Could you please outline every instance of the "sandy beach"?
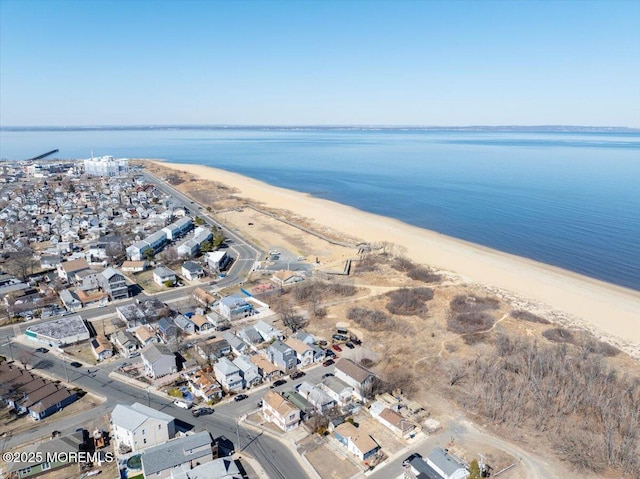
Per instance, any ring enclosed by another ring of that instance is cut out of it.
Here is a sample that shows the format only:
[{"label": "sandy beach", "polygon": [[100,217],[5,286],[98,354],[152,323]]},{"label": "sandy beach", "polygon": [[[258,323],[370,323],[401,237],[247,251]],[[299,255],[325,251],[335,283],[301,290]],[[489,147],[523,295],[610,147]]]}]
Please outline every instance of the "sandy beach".
[{"label": "sandy beach", "polygon": [[263,203],[269,207],[288,210],[297,215],[309,218],[319,224],[366,242],[388,241],[403,247],[407,256],[413,261],[458,274],[466,280],[512,292],[519,297],[558,312],[558,317],[566,317],[566,323],[592,330],[598,337],[610,338],[619,344],[627,344],[627,350],[640,347],[640,292],[613,285],[555,267],[453,238],[400,222],[306,194],[280,188],[231,172],[199,165],[187,165],[162,162],[162,166],[188,172],[202,178],[225,184],[238,190],[238,196]]}]

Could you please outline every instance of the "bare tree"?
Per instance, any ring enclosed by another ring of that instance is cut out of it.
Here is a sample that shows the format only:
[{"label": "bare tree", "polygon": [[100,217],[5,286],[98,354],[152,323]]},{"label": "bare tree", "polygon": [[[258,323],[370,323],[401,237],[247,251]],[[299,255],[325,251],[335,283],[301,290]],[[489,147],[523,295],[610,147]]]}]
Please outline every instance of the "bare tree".
[{"label": "bare tree", "polygon": [[11,273],[25,281],[28,276],[33,273],[35,262],[33,250],[30,247],[26,246],[18,250],[19,251],[9,253],[9,257],[6,262],[7,268]]}]

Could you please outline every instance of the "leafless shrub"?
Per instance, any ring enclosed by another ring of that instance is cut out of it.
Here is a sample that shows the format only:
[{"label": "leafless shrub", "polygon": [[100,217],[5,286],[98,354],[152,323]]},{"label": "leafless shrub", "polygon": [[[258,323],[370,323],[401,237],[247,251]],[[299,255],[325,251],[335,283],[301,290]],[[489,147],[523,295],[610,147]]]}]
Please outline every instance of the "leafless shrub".
[{"label": "leafless shrub", "polygon": [[324,290],[327,294],[332,295],[336,295],[348,297],[355,295],[358,289],[353,285],[341,283],[330,283],[326,285]]},{"label": "leafless shrub", "polygon": [[380,262],[380,257],[376,255],[367,255],[359,261],[355,263],[355,274],[359,274],[364,273],[378,271],[378,266]]},{"label": "leafless shrub", "polygon": [[428,313],[428,308],[425,302],[433,299],[433,289],[424,288],[404,288],[386,293],[390,300],[386,305],[386,309],[393,314],[402,315],[422,315]]},{"label": "leafless shrub", "polygon": [[559,455],[579,469],[590,469],[598,472],[610,467],[628,477],[640,477],[640,380],[620,375],[608,365],[602,355],[590,353],[589,349],[568,348],[566,342],[558,344],[546,343],[542,345],[527,339],[516,339],[497,335],[495,354],[488,354],[468,363],[467,391],[462,400],[464,406],[495,423],[500,423],[516,428],[528,427],[546,435],[557,447]]},{"label": "leafless shrub", "polygon": [[325,298],[335,296],[352,296],[358,291],[353,285],[342,283],[327,283],[317,280],[312,281],[304,281],[291,288],[292,293],[295,300],[302,303],[314,301],[318,302]]},{"label": "leafless shrub", "polygon": [[499,301],[496,298],[471,296],[457,295],[450,303],[450,308],[453,313],[466,313],[479,312],[498,309],[500,305]]},{"label": "leafless shrub", "polygon": [[360,360],[360,365],[366,368],[370,368],[374,366],[375,364],[375,363],[372,359],[368,358],[364,358]]},{"label": "leafless shrub", "polygon": [[491,314],[484,312],[470,312],[457,314],[449,318],[447,322],[447,330],[461,334],[473,334],[488,330],[492,327],[496,320]]},{"label": "leafless shrub", "polygon": [[377,394],[384,393],[392,393],[398,389],[408,396],[416,392],[417,389],[418,379],[414,371],[400,366],[391,366],[384,369],[379,376],[379,381],[377,385],[374,382],[374,390]]},{"label": "leafless shrub", "polygon": [[371,331],[389,331],[395,329],[395,322],[385,312],[359,307],[353,307],[348,312],[347,317],[363,327]]},{"label": "leafless shrub", "polygon": [[441,281],[442,277],[434,272],[429,268],[419,266],[411,269],[407,272],[408,277],[414,280],[421,281],[427,283],[436,283]]},{"label": "leafless shrub", "polygon": [[617,355],[621,352],[619,349],[612,345],[603,341],[587,338],[583,344],[583,348],[586,353],[590,353],[597,354],[607,357],[612,357]]},{"label": "leafless shrub", "polygon": [[489,341],[491,337],[491,333],[476,333],[474,334],[467,334],[462,338],[465,344],[472,346],[481,343]]},{"label": "leafless shrub", "polygon": [[554,328],[543,331],[542,335],[550,341],[558,343],[563,343],[578,344],[578,338],[570,331],[561,327],[557,327],[559,328]]},{"label": "leafless shrub", "polygon": [[513,318],[528,322],[544,324],[550,324],[550,321],[543,318],[528,311],[522,310],[513,310],[510,314]]},{"label": "leafless shrub", "polygon": [[391,264],[391,267],[397,271],[403,272],[407,272],[417,267],[412,261],[405,257],[396,257]]}]

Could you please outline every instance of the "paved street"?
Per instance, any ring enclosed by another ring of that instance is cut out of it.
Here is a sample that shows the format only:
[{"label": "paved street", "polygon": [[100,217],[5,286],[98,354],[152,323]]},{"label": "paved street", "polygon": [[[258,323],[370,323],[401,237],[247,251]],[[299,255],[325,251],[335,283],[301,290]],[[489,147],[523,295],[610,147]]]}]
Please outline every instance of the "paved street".
[{"label": "paved street", "polygon": [[[216,438],[223,436],[235,443],[237,451],[245,451],[257,460],[271,478],[292,479],[302,478],[308,476],[294,455],[281,442],[266,434],[261,434],[236,423],[238,418],[256,409],[257,402],[263,393],[262,389],[253,393],[245,401],[237,402],[231,401],[216,407],[216,411],[213,415],[194,418],[190,412],[173,406],[171,401],[108,377],[111,368],[90,367],[91,374],[84,368],[72,368],[68,363],[52,353],[34,353],[36,344],[32,347],[14,341],[12,348],[14,357],[21,357],[28,353],[29,357],[29,366],[65,381],[68,376],[69,382],[90,392],[106,397],[107,401],[100,407],[47,425],[30,432],[0,440],[0,447],[4,449],[13,447],[25,441],[51,435],[52,430],[58,430],[64,433],[72,432],[90,419],[109,412],[117,404],[130,404],[140,402],[170,414],[194,430],[208,430]],[[8,344],[4,343],[0,348],[0,354],[9,356]],[[311,378],[324,372],[317,367]]]}]

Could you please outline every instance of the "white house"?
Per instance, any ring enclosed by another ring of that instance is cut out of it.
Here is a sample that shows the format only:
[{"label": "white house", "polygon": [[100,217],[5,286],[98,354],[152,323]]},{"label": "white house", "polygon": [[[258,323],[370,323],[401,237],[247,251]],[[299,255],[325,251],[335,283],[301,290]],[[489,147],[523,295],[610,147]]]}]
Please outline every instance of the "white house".
[{"label": "white house", "polygon": [[175,356],[166,346],[161,344],[151,343],[141,351],[141,355],[144,367],[144,371],[147,376],[154,378],[161,377],[176,372],[177,368]]},{"label": "white house", "polygon": [[176,276],[174,272],[170,269],[165,266],[161,265],[154,269],[153,274],[153,278],[154,282],[160,285],[164,285],[164,283],[168,281],[175,285],[176,280]]},{"label": "white house", "polygon": [[[213,461],[212,437],[208,431],[203,431],[194,434],[177,437],[172,440],[145,450],[141,457],[143,474],[145,478],[168,479],[175,477],[174,474],[180,474],[191,471],[195,466],[202,465]],[[192,474],[186,477],[195,478],[200,477]]]},{"label": "white house", "polygon": [[206,258],[209,268],[215,272],[223,270],[230,260],[230,258],[226,251],[217,250],[206,254]]},{"label": "white house", "polygon": [[98,361],[103,361],[113,356],[113,349],[111,344],[107,338],[103,336],[97,336],[91,340],[92,351],[94,355]]},{"label": "white house", "polygon": [[377,453],[380,447],[373,437],[360,430],[349,422],[345,422],[334,428],[334,437],[350,452],[362,461],[364,461]]},{"label": "white house", "polygon": [[214,373],[217,381],[228,391],[241,391],[244,387],[244,381],[240,369],[228,359],[223,357],[218,359],[214,366]]},{"label": "white house", "polygon": [[111,414],[112,435],[116,445],[116,451],[128,448],[133,452],[164,443],[175,436],[175,428],[174,417],[139,403],[134,403],[132,406],[117,404]]},{"label": "white house", "polygon": [[181,271],[183,276],[187,279],[191,281],[204,277],[205,273],[203,268],[197,263],[193,261],[185,261],[182,266]]},{"label": "white house", "polygon": [[301,419],[301,411],[289,401],[279,394],[273,391],[268,391],[264,396],[262,402],[262,413],[265,419],[274,424],[283,431],[287,432],[292,430],[299,426]]},{"label": "white house", "polygon": [[298,366],[303,367],[312,364],[314,359],[314,351],[312,347],[308,345],[297,339],[290,337],[283,342],[290,347],[296,352],[296,356],[298,360]]},{"label": "white house", "polygon": [[372,417],[389,429],[397,436],[405,439],[414,434],[416,427],[414,423],[406,419],[399,413],[389,408],[384,404],[379,401],[375,401],[371,406],[369,410]]},{"label": "white house", "polygon": [[335,376],[354,388],[354,396],[360,401],[365,401],[368,396],[370,395],[375,375],[366,369],[345,358],[340,358],[335,365]]}]

